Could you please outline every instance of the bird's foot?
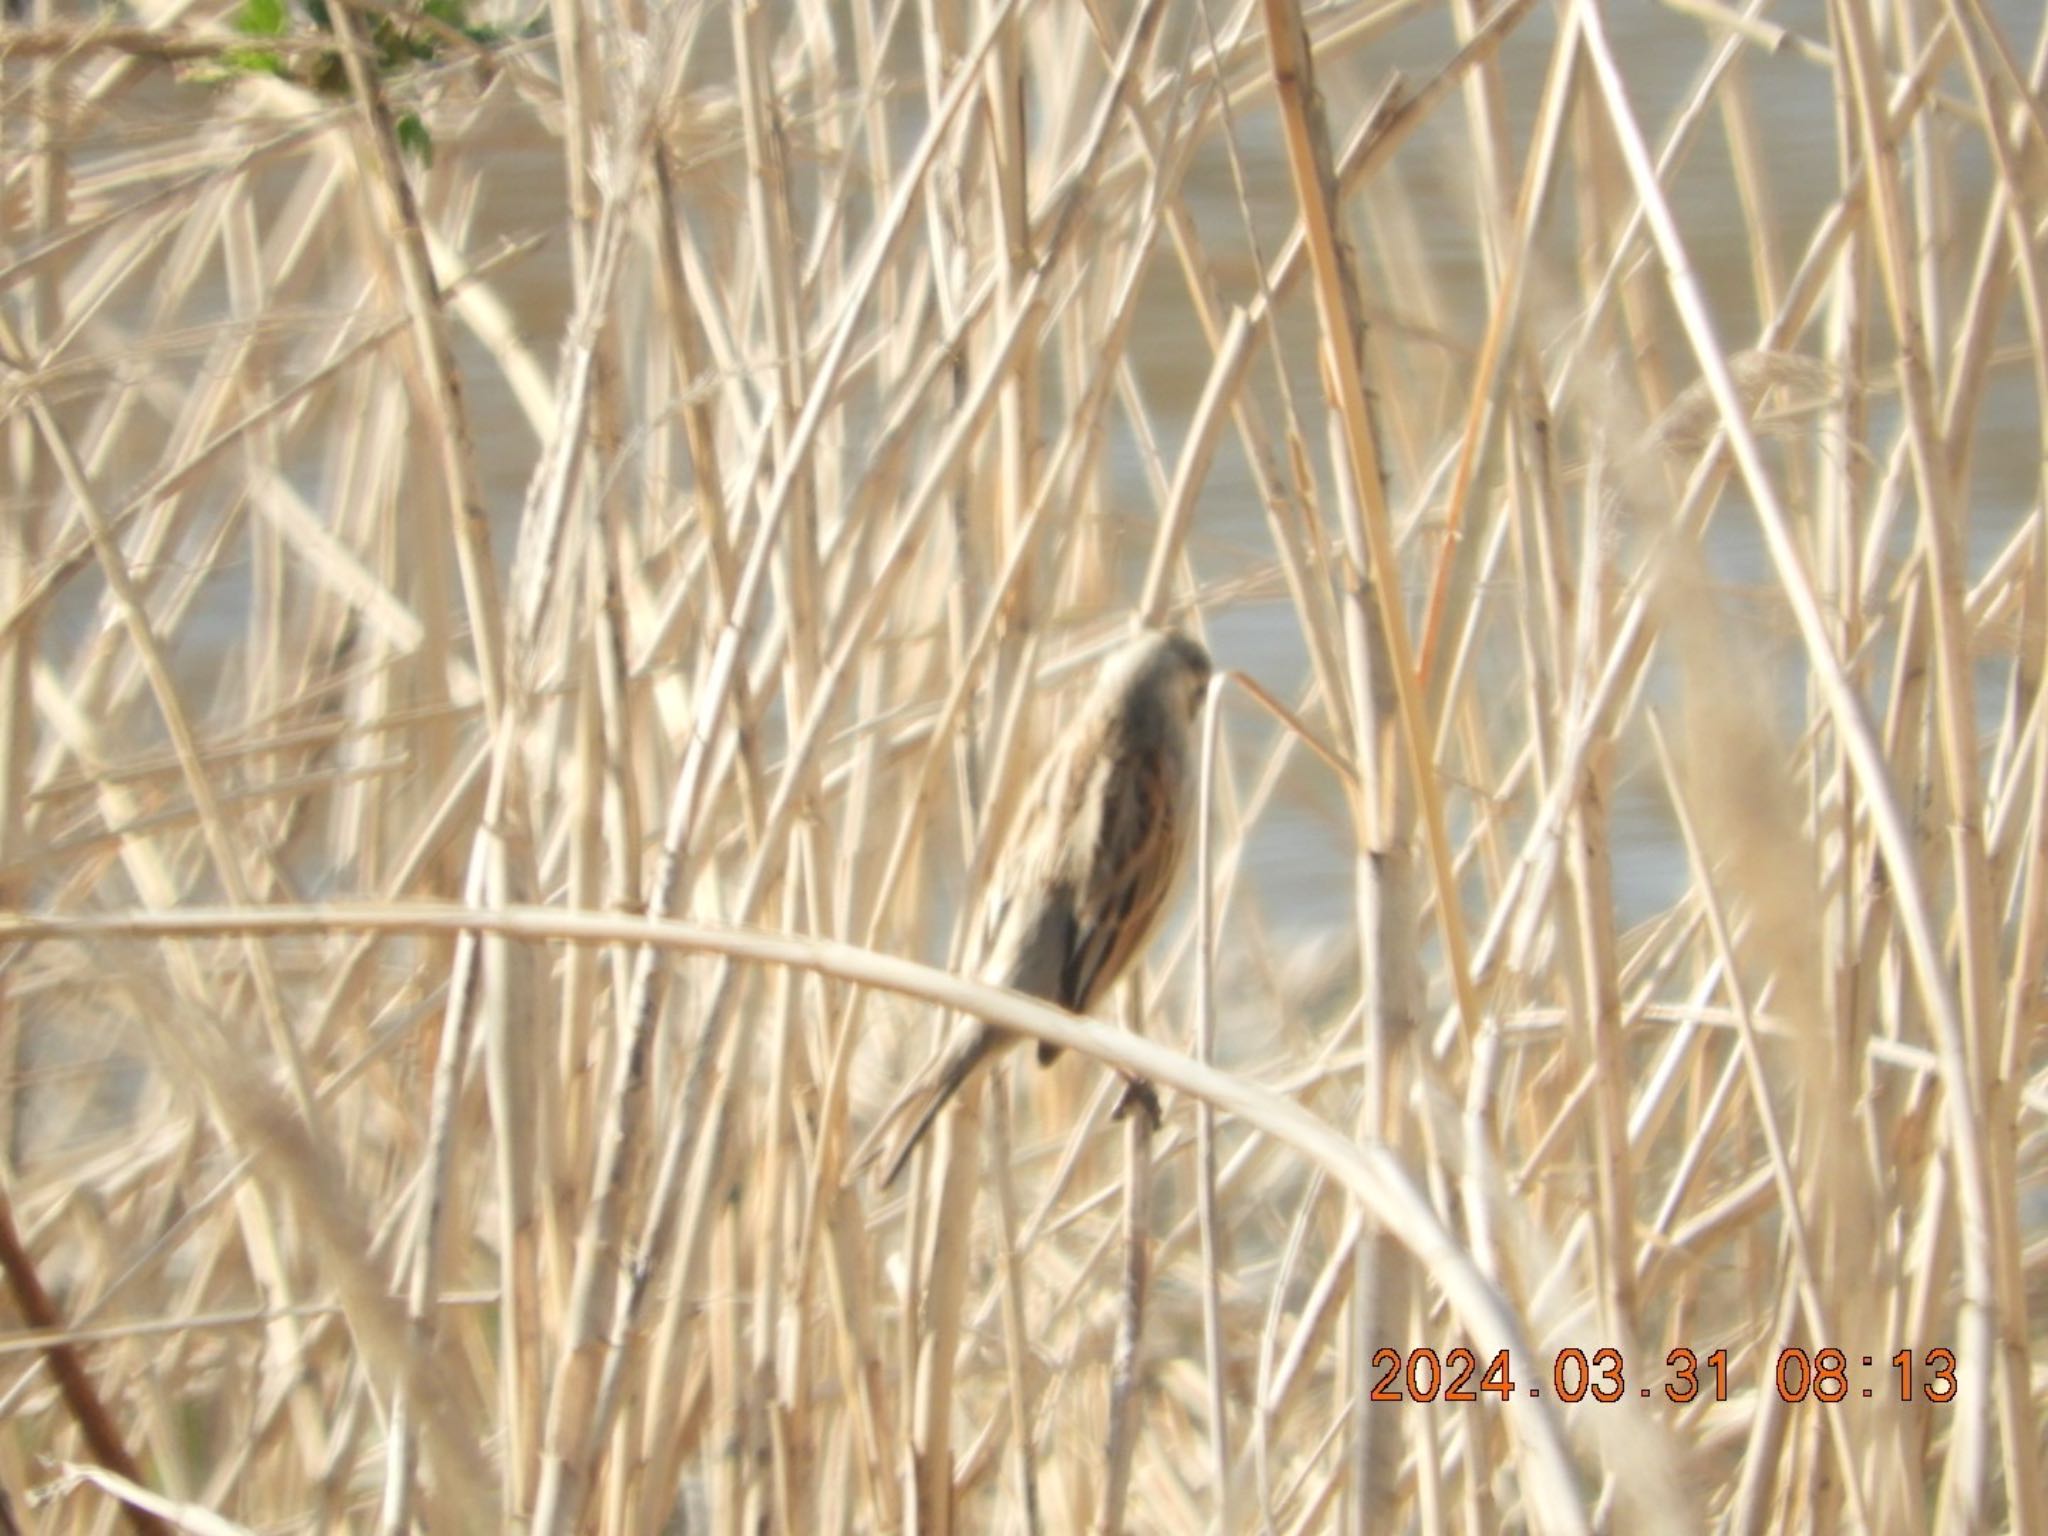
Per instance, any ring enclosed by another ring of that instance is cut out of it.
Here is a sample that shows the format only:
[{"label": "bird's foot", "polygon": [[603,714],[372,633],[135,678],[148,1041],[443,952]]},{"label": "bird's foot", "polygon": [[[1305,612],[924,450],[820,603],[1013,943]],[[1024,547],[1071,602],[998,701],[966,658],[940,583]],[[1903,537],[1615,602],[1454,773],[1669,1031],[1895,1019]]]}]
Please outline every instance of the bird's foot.
[{"label": "bird's foot", "polygon": [[1155,1133],[1161,1128],[1163,1117],[1157,1093],[1150,1083],[1138,1077],[1126,1077],[1124,1089],[1111,1113],[1111,1119],[1116,1122],[1124,1119],[1134,1106],[1144,1109],[1151,1130]]}]

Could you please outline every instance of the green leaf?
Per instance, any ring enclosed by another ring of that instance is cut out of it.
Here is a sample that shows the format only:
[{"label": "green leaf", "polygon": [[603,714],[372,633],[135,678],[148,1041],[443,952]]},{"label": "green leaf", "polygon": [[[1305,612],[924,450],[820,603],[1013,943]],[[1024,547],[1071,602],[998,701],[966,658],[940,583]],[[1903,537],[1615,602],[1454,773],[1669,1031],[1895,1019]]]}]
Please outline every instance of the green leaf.
[{"label": "green leaf", "polygon": [[395,122],[396,137],[401,149],[411,156],[424,166],[431,167],[433,160],[433,147],[430,133],[417,113],[406,113]]},{"label": "green leaf", "polygon": [[286,30],[287,16],[284,0],[244,0],[234,19],[235,28],[245,35],[259,37],[281,37]]},{"label": "green leaf", "polygon": [[237,74],[262,74],[289,80],[289,75],[282,58],[272,50],[256,48],[236,48],[227,50],[222,54],[222,64],[227,71]]}]

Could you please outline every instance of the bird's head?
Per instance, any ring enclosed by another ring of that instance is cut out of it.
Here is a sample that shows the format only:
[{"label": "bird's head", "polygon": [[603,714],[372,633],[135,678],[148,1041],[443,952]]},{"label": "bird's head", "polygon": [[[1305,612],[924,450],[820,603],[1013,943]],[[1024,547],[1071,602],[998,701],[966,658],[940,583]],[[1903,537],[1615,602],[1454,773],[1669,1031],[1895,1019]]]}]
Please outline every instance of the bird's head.
[{"label": "bird's head", "polygon": [[1175,630],[1147,630],[1138,635],[1108,661],[1102,680],[1106,703],[1118,714],[1167,718],[1177,726],[1192,729],[1202,710],[1213,674],[1213,664],[1202,644]]},{"label": "bird's head", "polygon": [[1213,676],[1213,663],[1205,648],[1197,641],[1177,631],[1167,631],[1162,634],[1162,665],[1170,698],[1185,720],[1191,727],[1201,714]]}]

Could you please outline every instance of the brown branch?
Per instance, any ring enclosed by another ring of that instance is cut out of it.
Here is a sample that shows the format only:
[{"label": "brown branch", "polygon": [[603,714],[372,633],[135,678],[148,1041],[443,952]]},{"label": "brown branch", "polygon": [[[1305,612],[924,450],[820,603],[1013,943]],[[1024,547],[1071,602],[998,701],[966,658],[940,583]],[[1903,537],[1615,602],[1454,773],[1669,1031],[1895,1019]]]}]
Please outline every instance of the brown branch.
[{"label": "brown branch", "polygon": [[[142,1485],[143,1477],[71,1344],[51,1343],[43,1354],[94,1458],[102,1466],[132,1482]],[[33,1328],[62,1331],[67,1324],[41,1281],[32,1257],[20,1238],[12,1218],[11,1203],[4,1189],[0,1189],[0,1263],[24,1320]],[[141,1536],[171,1536],[171,1528],[156,1515],[124,1505],[131,1527]]]}]

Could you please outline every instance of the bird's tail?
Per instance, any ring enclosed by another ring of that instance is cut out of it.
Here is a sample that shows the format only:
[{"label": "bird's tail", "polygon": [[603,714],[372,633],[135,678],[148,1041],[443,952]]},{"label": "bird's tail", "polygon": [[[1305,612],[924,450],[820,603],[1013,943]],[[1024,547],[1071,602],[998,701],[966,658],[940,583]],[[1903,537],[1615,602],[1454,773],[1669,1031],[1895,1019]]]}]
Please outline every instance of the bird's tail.
[{"label": "bird's tail", "polygon": [[924,1068],[879,1119],[849,1163],[855,1174],[874,1162],[882,1165],[881,1188],[892,1185],[943,1109],[999,1041],[999,1031],[977,1019]]}]

